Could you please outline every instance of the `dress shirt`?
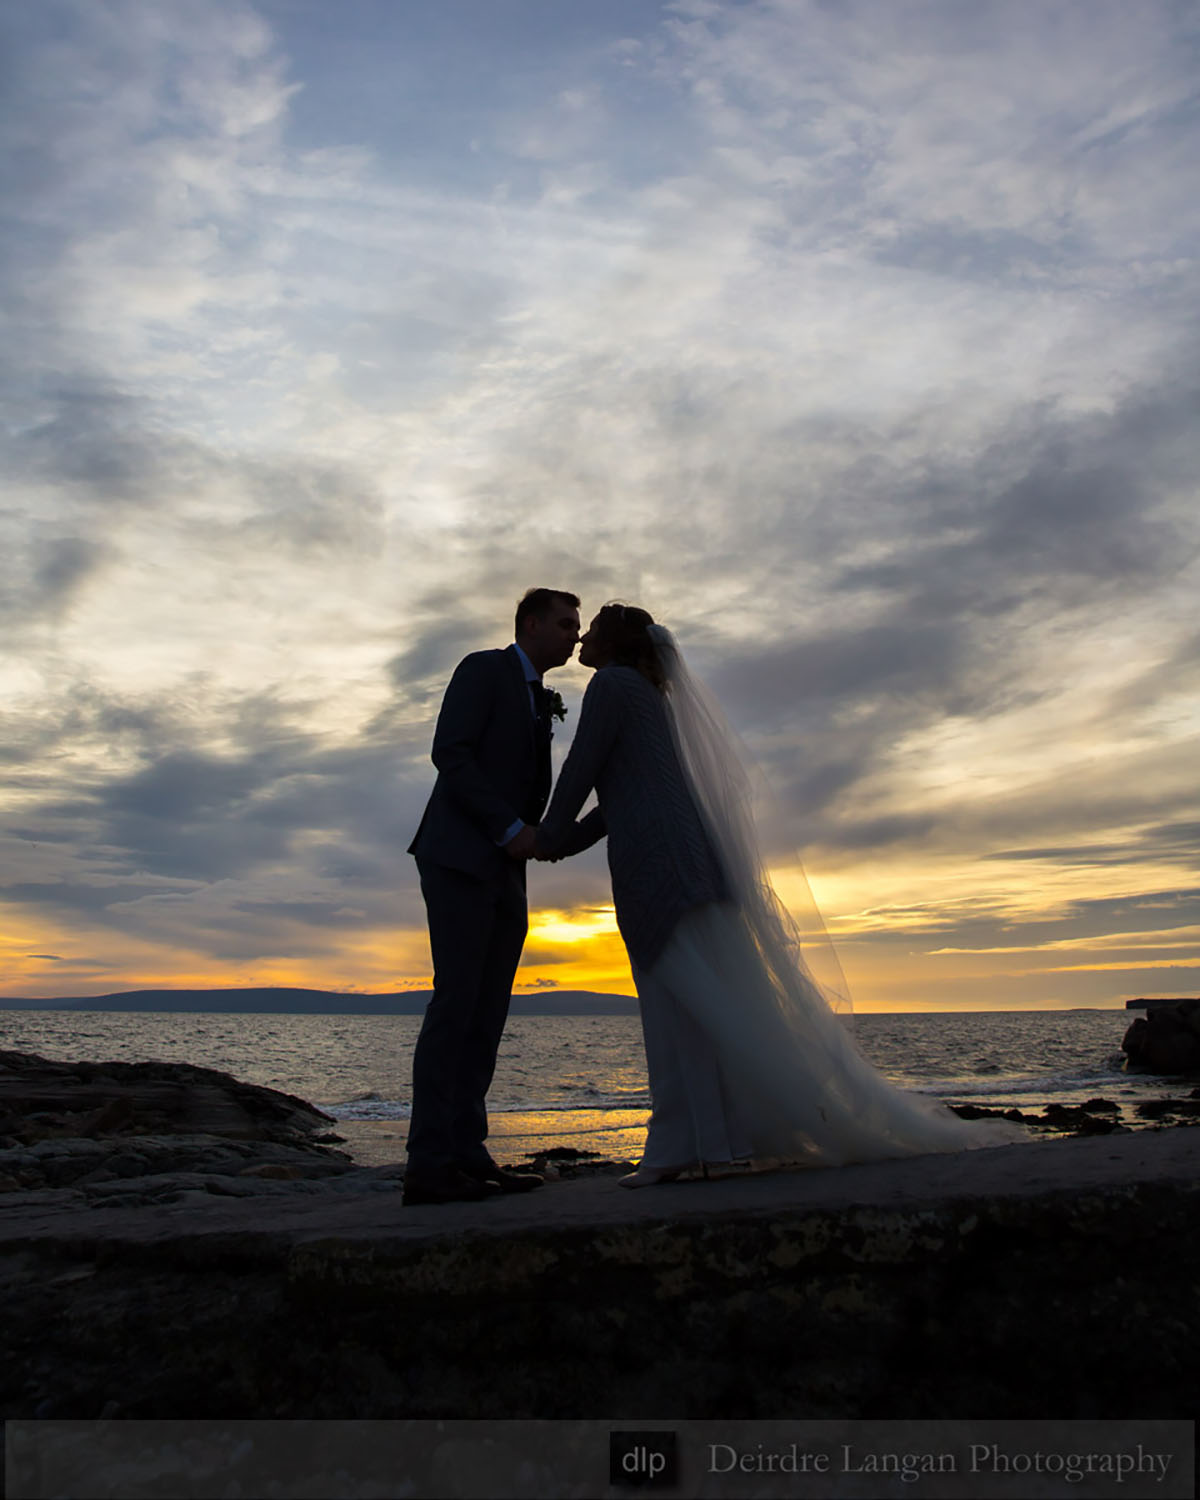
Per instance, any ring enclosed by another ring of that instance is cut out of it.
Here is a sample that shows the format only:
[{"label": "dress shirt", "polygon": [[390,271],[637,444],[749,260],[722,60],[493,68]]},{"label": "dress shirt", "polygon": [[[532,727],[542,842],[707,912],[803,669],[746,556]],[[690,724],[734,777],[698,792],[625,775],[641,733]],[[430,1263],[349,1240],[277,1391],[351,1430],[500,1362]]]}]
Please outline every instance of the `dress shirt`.
[{"label": "dress shirt", "polygon": [[[524,650],[514,641],[514,646],[525,675],[531,712],[537,718],[537,707],[532,684],[541,685],[542,680]],[[526,826],[523,820],[517,820],[505,833],[498,844],[502,847],[508,843]]]}]

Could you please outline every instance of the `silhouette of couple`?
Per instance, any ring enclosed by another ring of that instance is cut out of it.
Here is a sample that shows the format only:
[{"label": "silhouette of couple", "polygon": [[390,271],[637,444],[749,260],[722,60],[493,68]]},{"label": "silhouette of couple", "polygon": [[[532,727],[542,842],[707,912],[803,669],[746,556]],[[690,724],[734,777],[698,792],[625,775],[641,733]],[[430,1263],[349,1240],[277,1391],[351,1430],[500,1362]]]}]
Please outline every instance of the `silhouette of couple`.
[{"label": "silhouette of couple", "polygon": [[[1002,1121],[965,1122],[939,1102],[895,1088],[859,1054],[807,964],[795,926],[773,892],[758,850],[743,759],[716,703],[687,667],[672,634],[636,605],[606,603],[580,637],[580,600],[570,592],[536,587],[517,606],[513,645],[470,654],[458,665],[446,690],[431,748],[438,777],[413,843],[428,919],[435,983],[415,1049],[405,1204],[471,1201],[540,1187],[539,1175],[502,1168],[488,1153],[486,1100],[527,928],[526,862],[567,858],[607,836],[614,905],[638,992],[652,1107],[643,1160],[621,1184],[638,1189],[730,1163],[830,1165],[1005,1143],[1021,1133]],[[565,710],[542,676],[569,661],[578,642],[580,664],[593,669],[570,751],[551,797],[551,720]],[[579,816],[593,790],[598,806]]]}]

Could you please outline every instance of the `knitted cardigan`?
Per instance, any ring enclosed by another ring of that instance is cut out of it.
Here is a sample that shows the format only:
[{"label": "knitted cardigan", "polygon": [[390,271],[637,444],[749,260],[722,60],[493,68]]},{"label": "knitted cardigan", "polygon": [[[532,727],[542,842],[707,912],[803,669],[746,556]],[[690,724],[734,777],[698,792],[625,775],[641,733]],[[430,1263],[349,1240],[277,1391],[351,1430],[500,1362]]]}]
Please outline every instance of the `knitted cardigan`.
[{"label": "knitted cardigan", "polygon": [[[681,916],[696,907],[727,898],[722,873],[674,746],[662,694],[634,668],[610,665],[596,671],[584,697],[577,731],[539,833],[539,843],[552,855],[575,853],[608,834],[608,857],[617,922],[633,963],[646,970],[657,960]],[[593,787],[600,806],[580,822],[575,819]]]}]

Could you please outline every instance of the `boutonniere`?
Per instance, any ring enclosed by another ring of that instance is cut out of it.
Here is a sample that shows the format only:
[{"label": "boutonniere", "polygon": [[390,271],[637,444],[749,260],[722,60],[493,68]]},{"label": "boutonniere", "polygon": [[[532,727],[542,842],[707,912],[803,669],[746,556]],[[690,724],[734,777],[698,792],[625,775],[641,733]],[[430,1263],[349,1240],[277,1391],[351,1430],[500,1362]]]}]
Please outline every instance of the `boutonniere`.
[{"label": "boutonniere", "polygon": [[548,710],[551,717],[562,722],[566,720],[567,708],[561,695],[556,689],[546,689]]}]

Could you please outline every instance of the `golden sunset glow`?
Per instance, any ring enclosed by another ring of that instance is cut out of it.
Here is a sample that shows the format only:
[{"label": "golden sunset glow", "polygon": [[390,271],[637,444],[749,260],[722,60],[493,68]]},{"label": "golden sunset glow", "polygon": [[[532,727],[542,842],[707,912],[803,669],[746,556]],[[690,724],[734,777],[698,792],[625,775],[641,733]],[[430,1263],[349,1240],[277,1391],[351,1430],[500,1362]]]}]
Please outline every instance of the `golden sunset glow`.
[{"label": "golden sunset glow", "polygon": [[625,949],[617,928],[614,909],[609,905],[570,911],[547,909],[531,911],[529,933],[517,979],[517,989],[551,986],[558,989],[630,995],[636,993]]},{"label": "golden sunset glow", "polygon": [[531,913],[527,943],[529,947],[564,945],[570,947],[582,943],[590,943],[599,938],[608,938],[618,933],[614,907],[608,906],[574,911],[544,910]]}]

